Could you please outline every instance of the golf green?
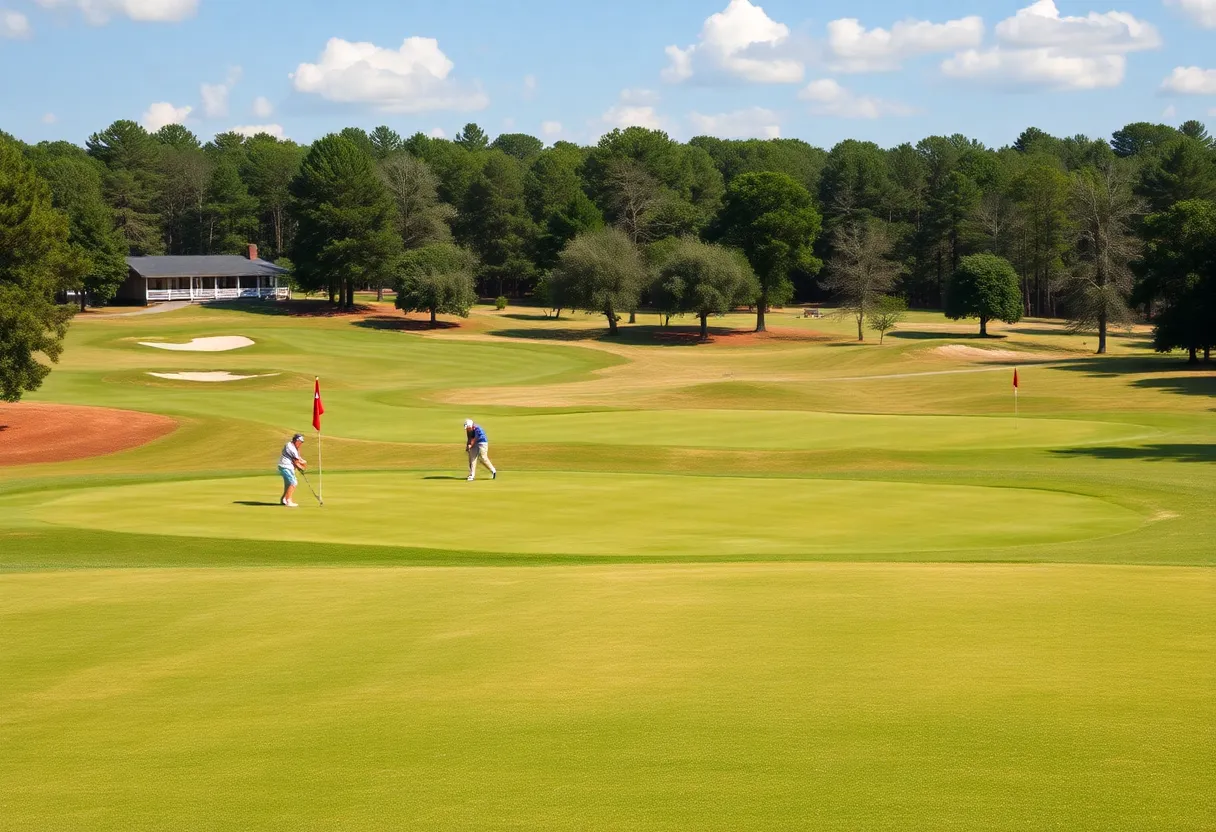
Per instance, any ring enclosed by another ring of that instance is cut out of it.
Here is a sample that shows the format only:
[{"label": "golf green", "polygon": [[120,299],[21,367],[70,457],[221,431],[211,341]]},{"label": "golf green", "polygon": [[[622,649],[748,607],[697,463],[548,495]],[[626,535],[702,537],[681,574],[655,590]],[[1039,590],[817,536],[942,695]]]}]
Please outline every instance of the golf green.
[{"label": "golf green", "polygon": [[226,479],[86,489],[44,502],[33,514],[45,522],[99,530],[238,539],[310,541],[501,553],[691,556],[895,554],[911,551],[930,552],[1080,540],[1132,530],[1143,522],[1137,513],[1105,501],[1073,493],[1024,489],[841,480],[519,472],[467,484],[460,476],[405,473],[342,473],[326,477],[326,506],[319,510],[302,483],[297,497],[304,507],[290,512],[274,504],[278,480],[272,477]]}]

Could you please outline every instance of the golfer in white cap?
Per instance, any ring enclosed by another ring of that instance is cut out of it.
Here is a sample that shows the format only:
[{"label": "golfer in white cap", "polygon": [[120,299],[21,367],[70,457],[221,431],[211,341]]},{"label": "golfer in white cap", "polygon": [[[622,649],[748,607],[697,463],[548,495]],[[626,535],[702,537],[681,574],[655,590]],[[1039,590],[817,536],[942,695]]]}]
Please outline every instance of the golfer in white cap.
[{"label": "golfer in white cap", "polygon": [[491,473],[492,479],[496,479],[497,472],[488,455],[488,439],[484,430],[472,420],[466,420],[464,424],[466,432],[466,449],[469,460],[469,472],[468,481],[474,481],[478,462],[485,466]]},{"label": "golfer in white cap", "polygon": [[278,466],[280,474],[284,481],[284,491],[279,504],[288,507],[299,507],[292,499],[298,483],[295,470],[303,470],[307,464],[300,454],[299,449],[304,441],[304,436],[296,433],[283,448]]}]

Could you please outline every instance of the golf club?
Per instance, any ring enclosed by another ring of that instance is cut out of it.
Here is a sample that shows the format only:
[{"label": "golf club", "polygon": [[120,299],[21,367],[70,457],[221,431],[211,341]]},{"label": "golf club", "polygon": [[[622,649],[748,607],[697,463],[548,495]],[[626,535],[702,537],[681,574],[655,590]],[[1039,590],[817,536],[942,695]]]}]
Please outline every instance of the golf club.
[{"label": "golf club", "polygon": [[306,472],[302,470],[299,472],[307,485],[309,490],[318,502],[319,506],[323,507],[324,503],[313,488]]}]

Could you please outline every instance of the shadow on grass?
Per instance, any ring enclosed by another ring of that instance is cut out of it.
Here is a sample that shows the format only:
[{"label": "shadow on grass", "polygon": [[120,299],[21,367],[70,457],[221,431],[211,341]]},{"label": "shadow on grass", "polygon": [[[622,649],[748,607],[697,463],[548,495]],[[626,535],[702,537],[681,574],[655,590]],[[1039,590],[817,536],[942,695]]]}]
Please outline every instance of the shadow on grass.
[{"label": "shadow on grass", "polygon": [[234,501],[232,505],[236,505],[248,507],[273,507],[277,508],[282,506],[282,504],[278,502],[252,501]]},{"label": "shadow on grass", "polygon": [[247,299],[248,300],[214,301],[202,303],[206,308],[210,308],[243,312],[262,315],[284,317],[317,318],[348,317],[368,314],[378,311],[378,307],[356,304],[352,310],[344,310],[324,299],[297,299],[286,301]]},{"label": "shadow on grass", "polygon": [[434,475],[422,477],[424,481],[462,481],[466,479],[466,477],[460,476],[455,476]]},{"label": "shadow on grass", "polygon": [[1216,462],[1216,445],[1208,444],[1156,444],[1137,447],[1124,446],[1090,447],[1054,450],[1053,455],[1124,461],[1133,460],[1195,462]]},{"label": "shadow on grass", "polygon": [[433,323],[428,320],[421,320],[385,315],[377,315],[353,321],[354,326],[376,330],[418,332],[424,332],[437,331],[461,328],[459,323],[448,321],[438,321]]},{"label": "shadow on grass", "polygon": [[502,313],[500,317],[514,320],[525,321],[555,321],[561,319],[556,319],[551,316],[540,313],[531,314],[517,313]]},{"label": "shadow on grass", "polygon": [[722,327],[708,327],[709,338],[701,338],[699,326],[664,326],[636,324],[621,326],[618,335],[610,335],[606,327],[582,328],[508,329],[495,331],[490,334],[500,337],[530,340],[574,342],[596,341],[637,346],[687,347],[711,344],[742,345],[771,342],[825,342],[838,340],[836,336],[813,331],[776,329],[761,334],[749,329],[737,329]]},{"label": "shadow on grass", "polygon": [[894,330],[887,333],[886,337],[907,340],[974,340],[982,342],[1000,341],[1008,337],[1003,334],[993,334],[982,336],[978,332],[958,333],[939,331],[903,330]]},{"label": "shadow on grass", "polygon": [[1159,389],[1184,395],[1205,396],[1216,399],[1216,365],[1188,364],[1184,356],[1168,355],[1150,356],[1097,356],[1066,361],[1055,365],[1054,369],[1083,373],[1092,377],[1109,379],[1139,375],[1148,377],[1135,379],[1130,382],[1133,387],[1146,390]]}]

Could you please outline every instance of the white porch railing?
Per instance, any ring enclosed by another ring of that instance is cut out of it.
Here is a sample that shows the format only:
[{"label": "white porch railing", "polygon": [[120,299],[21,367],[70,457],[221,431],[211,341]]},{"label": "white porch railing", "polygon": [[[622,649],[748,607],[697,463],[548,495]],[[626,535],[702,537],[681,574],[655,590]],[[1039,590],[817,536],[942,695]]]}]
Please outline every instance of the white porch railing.
[{"label": "white porch railing", "polygon": [[269,288],[173,289],[147,289],[147,298],[148,302],[177,301],[220,300],[246,298],[255,298],[285,300],[290,299],[290,290],[286,287],[267,287]]}]

